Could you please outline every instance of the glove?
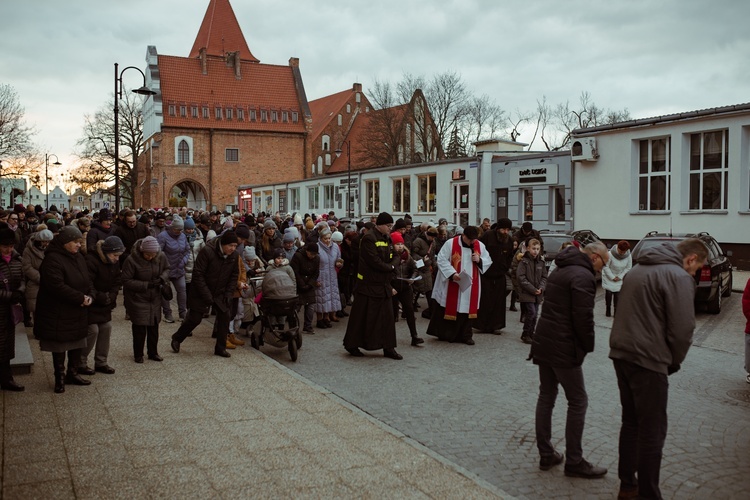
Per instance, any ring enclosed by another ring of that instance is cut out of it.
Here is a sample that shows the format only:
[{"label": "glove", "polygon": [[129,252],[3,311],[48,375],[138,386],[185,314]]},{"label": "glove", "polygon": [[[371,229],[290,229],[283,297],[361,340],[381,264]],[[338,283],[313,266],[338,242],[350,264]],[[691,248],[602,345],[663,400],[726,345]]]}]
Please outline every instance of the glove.
[{"label": "glove", "polygon": [[150,289],[157,288],[161,286],[161,280],[159,279],[154,279],[156,280],[151,280],[148,285],[149,290]]},{"label": "glove", "polygon": [[11,303],[14,304],[19,303],[23,300],[24,296],[22,292],[16,290],[11,293]]}]

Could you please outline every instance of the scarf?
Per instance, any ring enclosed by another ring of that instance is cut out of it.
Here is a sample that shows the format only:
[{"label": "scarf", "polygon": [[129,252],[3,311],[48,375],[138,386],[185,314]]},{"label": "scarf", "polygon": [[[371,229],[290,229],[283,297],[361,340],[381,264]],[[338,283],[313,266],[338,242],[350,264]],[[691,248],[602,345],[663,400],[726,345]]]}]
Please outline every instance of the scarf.
[{"label": "scarf", "polygon": [[[449,279],[444,319],[449,320],[457,320],[457,315],[458,305],[460,298],[460,288],[458,283]],[[477,317],[478,304],[479,300],[479,280],[477,272],[477,266],[472,265],[472,282],[470,296],[469,318],[472,319]],[[451,263],[454,269],[457,274],[461,274],[462,252],[461,236],[453,237],[451,257]],[[474,240],[473,245],[473,252],[480,253],[479,240]]]}]

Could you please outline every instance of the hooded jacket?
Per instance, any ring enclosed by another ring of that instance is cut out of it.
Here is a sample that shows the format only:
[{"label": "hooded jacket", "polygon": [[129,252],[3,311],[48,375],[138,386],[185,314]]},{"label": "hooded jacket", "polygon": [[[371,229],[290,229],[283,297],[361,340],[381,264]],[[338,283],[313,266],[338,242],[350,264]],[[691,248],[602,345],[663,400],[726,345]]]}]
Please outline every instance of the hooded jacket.
[{"label": "hooded jacket", "polygon": [[[589,255],[572,246],[559,253],[556,259],[557,270],[549,276],[545,291],[545,303],[532,341],[531,354],[534,363],[560,368],[573,368],[582,364],[586,354],[594,350],[594,316],[593,312],[596,289],[595,272]],[[621,314],[618,305],[618,317]]]},{"label": "hooded jacket", "polygon": [[[620,292],[625,275],[629,272],[632,267],[632,259],[630,250],[626,250],[625,254],[620,254],[614,245],[610,251],[610,258],[608,264],[604,266],[601,273],[602,277],[602,289],[612,292]],[[618,277],[621,279],[614,282],[614,277]]]},{"label": "hooded jacket", "polygon": [[111,263],[102,250],[104,240],[100,240],[91,248],[86,256],[86,260],[92,287],[95,291],[93,302],[88,311],[88,324],[103,323],[111,322],[111,312],[115,307],[121,281],[120,262]]},{"label": "hooded jacket", "polygon": [[619,298],[617,311],[610,338],[610,358],[624,360],[653,371],[665,374],[673,373],[678,370],[690,347],[695,326],[694,303],[696,284],[694,278],[683,269],[683,257],[674,245],[664,244],[645,250],[639,257],[638,264],[633,267],[625,278]]}]

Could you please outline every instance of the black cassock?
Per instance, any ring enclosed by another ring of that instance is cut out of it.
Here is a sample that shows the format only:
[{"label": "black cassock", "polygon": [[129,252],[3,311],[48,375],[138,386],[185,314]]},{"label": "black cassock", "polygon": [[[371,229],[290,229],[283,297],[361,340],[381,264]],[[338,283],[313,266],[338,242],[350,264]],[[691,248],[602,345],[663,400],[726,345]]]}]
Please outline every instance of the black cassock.
[{"label": "black cassock", "polygon": [[482,275],[480,304],[478,309],[477,318],[472,321],[472,327],[484,333],[489,333],[503,329],[506,325],[506,299],[508,292],[506,292],[506,274],[510,267],[511,260],[513,256],[513,239],[508,235],[504,236],[497,230],[491,230],[484,233],[481,239],[492,259],[492,266]]}]

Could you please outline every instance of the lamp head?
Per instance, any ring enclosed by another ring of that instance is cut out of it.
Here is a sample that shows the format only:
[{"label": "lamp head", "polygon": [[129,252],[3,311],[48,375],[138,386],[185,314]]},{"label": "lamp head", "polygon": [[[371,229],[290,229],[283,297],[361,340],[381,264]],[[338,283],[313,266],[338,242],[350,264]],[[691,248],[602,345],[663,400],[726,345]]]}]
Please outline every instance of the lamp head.
[{"label": "lamp head", "polygon": [[132,92],[137,94],[149,96],[157,94],[156,93],[156,92],[150,89],[144,85],[144,86],[138,89],[133,89]]},{"label": "lamp head", "polygon": [[343,151],[339,148],[340,149],[336,149],[335,152],[336,157],[339,158],[341,156],[342,152]]}]

